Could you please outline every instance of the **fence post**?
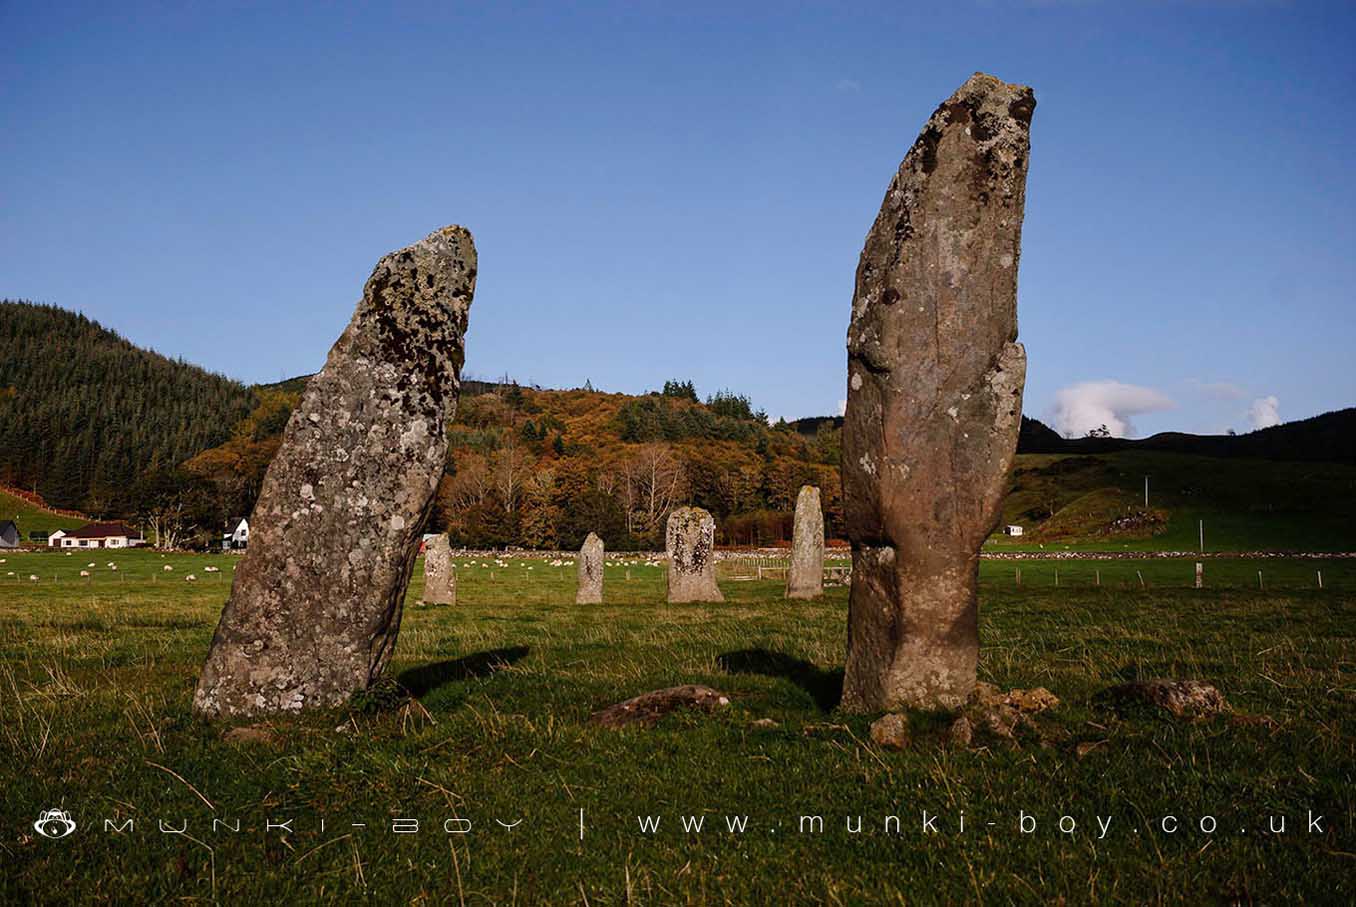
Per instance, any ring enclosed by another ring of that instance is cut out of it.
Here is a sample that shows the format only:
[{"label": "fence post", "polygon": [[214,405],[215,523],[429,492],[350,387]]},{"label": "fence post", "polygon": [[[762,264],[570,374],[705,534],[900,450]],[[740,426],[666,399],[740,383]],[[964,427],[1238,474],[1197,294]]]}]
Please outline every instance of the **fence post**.
[{"label": "fence post", "polygon": [[1195,579],[1194,586],[1197,590],[1203,587],[1203,562],[1195,562]]},{"label": "fence post", "polygon": [[1146,588],[1144,579],[1140,570],[1137,569],[1136,572],[1141,588]]}]

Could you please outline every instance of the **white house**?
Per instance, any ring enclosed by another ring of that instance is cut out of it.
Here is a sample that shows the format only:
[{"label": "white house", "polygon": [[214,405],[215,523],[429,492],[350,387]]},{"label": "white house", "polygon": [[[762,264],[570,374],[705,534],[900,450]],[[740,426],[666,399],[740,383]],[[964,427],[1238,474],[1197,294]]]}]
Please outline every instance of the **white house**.
[{"label": "white house", "polygon": [[1019,525],[1007,525],[1004,530],[1004,535],[1016,537],[1023,535],[1023,527]]},{"label": "white house", "polygon": [[126,548],[139,546],[145,542],[138,531],[120,522],[93,522],[64,534],[59,541],[61,548]]},{"label": "white house", "polygon": [[48,535],[48,543],[49,547],[61,547],[61,540],[67,535],[66,531],[62,529],[59,529]]},{"label": "white house", "polygon": [[240,517],[228,521],[223,538],[223,550],[242,550],[247,548],[249,535],[249,525],[246,518]]}]

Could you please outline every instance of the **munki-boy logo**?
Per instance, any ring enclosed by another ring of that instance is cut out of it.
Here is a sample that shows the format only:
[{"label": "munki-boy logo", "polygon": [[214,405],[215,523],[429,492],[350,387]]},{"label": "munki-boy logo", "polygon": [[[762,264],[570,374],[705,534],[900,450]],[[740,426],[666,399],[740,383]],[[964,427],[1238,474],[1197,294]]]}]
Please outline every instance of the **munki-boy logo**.
[{"label": "munki-boy logo", "polygon": [[67,812],[57,809],[50,809],[42,812],[39,816],[33,827],[42,836],[55,839],[63,838],[74,832],[76,825]]}]

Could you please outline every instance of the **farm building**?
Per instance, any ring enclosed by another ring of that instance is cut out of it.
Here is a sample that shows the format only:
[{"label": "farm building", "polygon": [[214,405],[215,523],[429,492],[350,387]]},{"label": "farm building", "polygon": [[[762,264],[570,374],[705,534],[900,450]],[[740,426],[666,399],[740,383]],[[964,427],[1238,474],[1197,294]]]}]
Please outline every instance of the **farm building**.
[{"label": "farm building", "polygon": [[47,543],[49,547],[61,547],[61,541],[67,534],[64,529],[58,529],[47,536]]},{"label": "farm building", "polygon": [[229,520],[223,537],[223,550],[242,550],[247,548],[249,535],[249,525],[246,518],[242,517]]},{"label": "farm building", "polygon": [[120,522],[93,522],[65,534],[60,540],[60,548],[122,548],[135,547],[143,544],[143,539],[138,531]]},{"label": "farm building", "polygon": [[17,524],[12,520],[7,521],[0,521],[0,549],[17,548],[20,538]]},{"label": "farm building", "polygon": [[1004,530],[1004,535],[1016,537],[1023,535],[1023,527],[1019,525],[1007,525]]}]

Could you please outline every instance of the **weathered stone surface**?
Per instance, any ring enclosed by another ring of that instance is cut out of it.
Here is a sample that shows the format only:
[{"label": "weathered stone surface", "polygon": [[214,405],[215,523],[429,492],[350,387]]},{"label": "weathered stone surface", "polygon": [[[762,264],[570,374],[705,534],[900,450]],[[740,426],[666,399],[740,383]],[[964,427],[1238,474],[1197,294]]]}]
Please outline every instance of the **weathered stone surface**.
[{"label": "weathered stone surface", "polygon": [[449,539],[445,534],[439,534],[428,541],[425,545],[424,577],[425,581],[423,603],[430,605],[456,605],[456,576]]},{"label": "weathered stone surface", "polygon": [[801,487],[797,498],[794,516],[792,551],[785,596],[789,599],[813,599],[823,594],[824,523],[818,487],[806,485]]},{"label": "weathered stone surface", "polygon": [[603,600],[604,560],[604,542],[594,533],[590,532],[580,549],[577,565],[578,576],[576,604],[601,604]]},{"label": "weathered stone surface", "polygon": [[1100,697],[1118,707],[1135,703],[1142,703],[1165,710],[1177,718],[1207,718],[1229,711],[1230,707],[1222,693],[1213,684],[1195,680],[1153,679],[1120,684],[1105,691]]},{"label": "weathered stone surface", "polygon": [[707,713],[729,705],[730,699],[719,691],[704,685],[685,685],[650,692],[608,707],[593,714],[588,721],[592,724],[615,728],[636,724],[652,727],[663,716],[680,709],[696,709]]},{"label": "weathered stone surface", "polygon": [[694,602],[724,602],[715,579],[715,524],[712,515],[702,508],[684,507],[672,511],[666,525],[666,547],[668,559],[667,584],[667,600],[671,603]]},{"label": "weathered stone surface", "polygon": [[872,723],[869,730],[872,740],[880,746],[893,749],[905,749],[909,744],[910,738],[907,716],[891,713],[883,716]]},{"label": "weathered stone surface", "polygon": [[1016,340],[1016,286],[1033,98],[1032,90],[977,73],[935,111],[895,175],[859,260],[848,340],[848,387],[842,459],[846,526],[854,552],[843,707],[860,712],[914,707],[954,709],[964,704],[975,684],[978,646],[976,589],[980,546],[997,522],[1018,435],[1026,355]]},{"label": "weathered stone surface", "polygon": [[214,637],[194,700],[195,710],[207,716],[279,712],[339,705],[377,679],[393,654],[402,604],[418,550],[421,530],[446,461],[445,425],[452,417],[458,395],[468,313],[475,287],[476,255],[470,232],[455,226],[439,230],[418,243],[379,260],[349,325],[331,350],[324,368],[310,380],[267,473],[252,517],[250,546],[235,571],[232,590]]}]

